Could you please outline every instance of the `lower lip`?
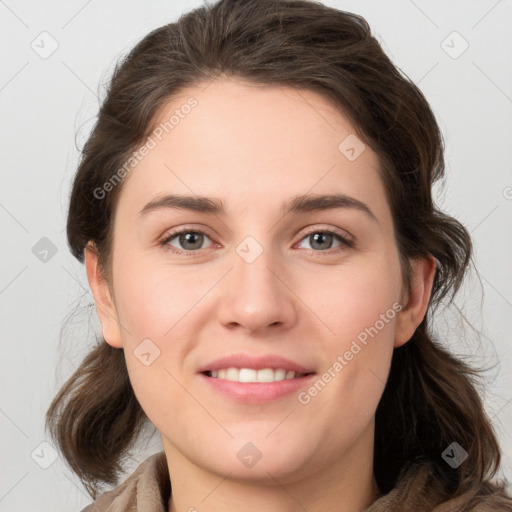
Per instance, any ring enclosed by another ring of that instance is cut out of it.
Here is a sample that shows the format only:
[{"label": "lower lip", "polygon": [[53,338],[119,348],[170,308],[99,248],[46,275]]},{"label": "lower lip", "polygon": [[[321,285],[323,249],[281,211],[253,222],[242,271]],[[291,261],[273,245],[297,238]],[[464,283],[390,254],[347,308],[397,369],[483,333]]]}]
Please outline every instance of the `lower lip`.
[{"label": "lower lip", "polygon": [[316,374],[311,374],[306,376],[267,383],[245,383],[210,377],[202,373],[198,375],[215,391],[225,395],[233,400],[241,403],[256,404],[261,404],[273,402],[293,393],[297,393],[305,387],[310,386]]}]

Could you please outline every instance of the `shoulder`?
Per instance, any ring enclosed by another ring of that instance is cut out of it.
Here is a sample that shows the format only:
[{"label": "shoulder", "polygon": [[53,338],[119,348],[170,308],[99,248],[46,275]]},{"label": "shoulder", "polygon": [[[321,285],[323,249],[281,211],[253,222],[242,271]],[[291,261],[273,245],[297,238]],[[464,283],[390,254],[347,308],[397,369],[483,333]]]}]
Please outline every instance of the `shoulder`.
[{"label": "shoulder", "polygon": [[117,487],[104,493],[80,512],[96,512],[100,510],[104,512],[128,512],[140,510],[149,510],[156,512],[165,512],[170,490],[170,483],[167,464],[164,452],[159,452],[145,459],[130,476]]},{"label": "shoulder", "polygon": [[478,489],[469,491],[449,500],[435,508],[433,512],[448,512],[452,511],[471,512],[512,512],[512,498],[507,492],[504,485],[497,484],[486,480]]},{"label": "shoulder", "polygon": [[431,463],[412,464],[408,469],[402,472],[394,488],[371,505],[365,512],[400,512],[404,511],[433,512],[512,512],[512,499],[506,492],[503,485],[499,485],[488,481],[483,482],[478,488],[473,488],[454,497],[446,494],[444,483]]}]

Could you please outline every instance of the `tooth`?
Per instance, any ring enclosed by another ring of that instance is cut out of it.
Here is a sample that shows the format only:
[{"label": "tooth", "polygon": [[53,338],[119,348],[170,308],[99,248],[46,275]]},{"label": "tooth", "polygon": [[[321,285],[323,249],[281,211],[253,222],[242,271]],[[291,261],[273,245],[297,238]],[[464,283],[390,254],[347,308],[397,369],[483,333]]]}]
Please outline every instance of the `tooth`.
[{"label": "tooth", "polygon": [[240,368],[239,379],[237,379],[241,382],[257,382],[257,371],[253,369],[246,368],[242,368],[241,370]]},{"label": "tooth", "polygon": [[282,369],[276,369],[275,372],[274,380],[276,381],[285,380],[286,372],[286,370]]},{"label": "tooth", "polygon": [[305,375],[291,370],[266,368],[265,369],[257,370],[249,368],[242,368],[230,367],[222,369],[210,371],[210,377],[217,378],[237,382],[254,383],[258,382],[265,383],[269,383],[284,380],[288,380],[301,377]]},{"label": "tooth", "polygon": [[257,372],[257,381],[260,382],[274,382],[274,370],[270,368],[264,368],[266,369],[262,369]]},{"label": "tooth", "polygon": [[225,379],[227,380],[234,381],[238,381],[239,379],[239,371],[238,369],[234,367],[231,367],[226,370],[226,374]]}]

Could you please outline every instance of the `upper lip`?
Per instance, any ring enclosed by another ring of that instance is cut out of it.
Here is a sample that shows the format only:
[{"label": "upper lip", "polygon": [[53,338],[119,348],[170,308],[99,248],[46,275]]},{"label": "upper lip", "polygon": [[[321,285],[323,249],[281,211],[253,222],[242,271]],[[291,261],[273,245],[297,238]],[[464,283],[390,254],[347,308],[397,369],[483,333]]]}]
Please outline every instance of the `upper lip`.
[{"label": "upper lip", "polygon": [[313,373],[313,370],[293,361],[278,355],[270,354],[259,356],[252,356],[247,354],[240,353],[233,354],[219,358],[205,364],[199,368],[198,372],[215,371],[232,367],[239,368],[249,368],[257,370],[268,368],[291,370],[300,373]]}]

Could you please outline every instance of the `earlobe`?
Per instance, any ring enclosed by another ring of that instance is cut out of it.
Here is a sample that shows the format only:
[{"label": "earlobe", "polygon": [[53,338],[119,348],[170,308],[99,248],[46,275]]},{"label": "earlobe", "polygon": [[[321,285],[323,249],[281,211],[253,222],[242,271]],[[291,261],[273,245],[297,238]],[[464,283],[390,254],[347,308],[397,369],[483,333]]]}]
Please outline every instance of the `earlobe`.
[{"label": "earlobe", "polygon": [[99,264],[97,250],[93,243],[89,242],[85,248],[85,263],[89,285],[94,298],[97,312],[101,323],[103,336],[104,340],[113,347],[118,348],[122,348],[122,342],[119,322],[115,305],[110,292],[108,282],[102,272]]},{"label": "earlobe", "polygon": [[403,308],[399,313],[397,319],[394,344],[395,348],[402,346],[412,337],[416,329],[424,319],[429,304],[436,267],[436,259],[431,255],[424,258],[418,258],[410,260],[411,266],[411,282],[410,289],[406,295]]}]

